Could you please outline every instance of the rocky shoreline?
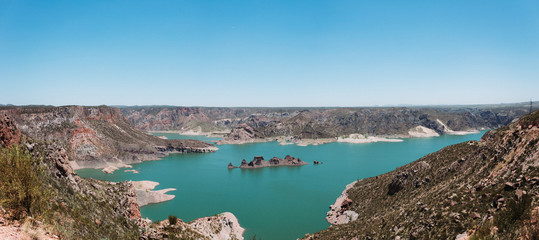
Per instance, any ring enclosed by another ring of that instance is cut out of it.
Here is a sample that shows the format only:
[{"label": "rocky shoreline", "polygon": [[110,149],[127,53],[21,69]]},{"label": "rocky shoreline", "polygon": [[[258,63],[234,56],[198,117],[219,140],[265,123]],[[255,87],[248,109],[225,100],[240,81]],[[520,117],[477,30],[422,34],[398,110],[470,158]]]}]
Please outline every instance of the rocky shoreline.
[{"label": "rocky shoreline", "polygon": [[455,131],[464,131],[474,129],[492,129],[509,124],[514,119],[528,113],[528,103],[511,103],[511,104],[412,107],[358,107],[336,108],[223,108],[201,107],[161,106],[119,107],[127,119],[139,129],[149,131],[168,131],[179,132],[183,134],[205,134],[211,132],[231,132],[237,127],[245,124],[253,128],[258,138],[282,136],[294,136],[306,139],[312,139],[334,137],[355,133],[374,136],[406,135],[409,130],[417,126],[421,126],[432,129],[439,134],[443,134],[444,128],[439,124],[438,119],[448,127]]},{"label": "rocky shoreline", "polygon": [[344,224],[348,223],[357,219],[359,215],[358,213],[349,209],[350,205],[352,201],[348,196],[348,192],[358,181],[354,181],[346,186],[342,193],[336,200],[334,204],[329,207],[330,209],[326,215],[326,219],[330,224],[335,225]]},{"label": "rocky shoreline", "polygon": [[[265,142],[276,141],[281,145],[286,145],[295,144],[298,146],[318,145],[337,142],[359,144],[381,142],[402,142],[404,138],[421,138],[436,137],[442,135],[436,131],[437,130],[421,126],[412,127],[406,134],[380,135],[367,136],[359,133],[354,133],[338,137],[314,138],[303,138],[296,136],[261,137],[261,135],[256,133],[255,129],[246,124],[242,124],[235,128],[226,136],[222,139],[216,142],[217,145],[232,144],[262,143]],[[449,135],[461,135],[474,134],[479,132],[478,130],[474,129],[463,131],[454,131],[437,119],[437,123],[441,125],[441,133]]]},{"label": "rocky shoreline", "polygon": [[234,167],[232,163],[229,163],[228,167],[229,169],[238,168],[243,168],[247,169],[254,168],[273,167],[282,166],[300,166],[309,164],[303,161],[299,158],[292,157],[288,155],[283,159],[275,157],[274,157],[268,161],[264,160],[265,159],[261,156],[255,156],[253,160],[249,162],[248,163],[245,159],[241,161],[241,165],[237,167],[235,165]]}]

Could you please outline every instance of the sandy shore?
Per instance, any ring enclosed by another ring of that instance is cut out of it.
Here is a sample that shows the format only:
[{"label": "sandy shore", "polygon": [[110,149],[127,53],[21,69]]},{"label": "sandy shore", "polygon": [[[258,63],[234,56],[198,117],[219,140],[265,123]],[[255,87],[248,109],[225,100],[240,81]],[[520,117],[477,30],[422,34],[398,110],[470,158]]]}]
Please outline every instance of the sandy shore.
[{"label": "sandy shore", "polygon": [[118,163],[116,164],[110,165],[102,169],[102,173],[103,172],[107,174],[112,174],[112,173],[120,168],[133,168],[131,167],[133,166],[122,163]]},{"label": "sandy shore", "polygon": [[360,134],[351,134],[347,137],[343,138],[344,137],[339,137],[336,142],[349,143],[358,143],[356,144],[364,143],[385,142],[400,142],[404,141],[402,139],[390,138],[385,137],[371,136],[365,137],[364,135]]},{"label": "sandy shore", "polygon": [[455,131],[451,129],[439,119],[437,119],[437,121],[444,129],[444,133],[450,135],[466,135],[470,134],[479,133],[479,131],[472,129],[473,130],[461,131]]},{"label": "sandy shore", "polygon": [[[384,137],[359,137],[354,135],[364,136],[360,134],[351,134],[356,137],[338,138],[330,138],[308,139],[293,139],[289,137],[282,136],[263,139],[251,139],[247,141],[222,141],[217,143],[218,145],[233,144],[261,143],[266,142],[277,141],[281,145],[287,145],[296,144],[297,146],[301,146],[318,145],[336,142],[351,143],[359,143],[386,142],[401,142],[404,140],[399,139]],[[403,137],[408,137],[407,135]]]},{"label": "sandy shore", "polygon": [[293,143],[297,145],[297,146],[301,146],[318,145],[329,143],[336,142],[336,138],[321,138],[317,139],[302,139]]},{"label": "sandy shore", "polygon": [[170,191],[174,191],[177,189],[170,188],[159,190],[152,190],[160,183],[152,181],[130,181],[134,186],[136,190],[138,204],[141,207],[149,204],[162,202],[171,200],[176,196],[169,194],[165,194]]},{"label": "sandy shore", "polygon": [[462,135],[475,134],[480,132],[476,130],[470,130],[468,131],[456,131],[446,132],[446,134],[451,135]]},{"label": "sandy shore", "polygon": [[216,137],[214,136],[221,137],[231,132],[229,131],[223,131],[203,132],[192,131],[172,130],[163,130],[157,131],[151,130],[153,131],[146,131],[151,134],[154,133],[175,133],[181,135],[203,136],[210,137]]},{"label": "sandy shore", "polygon": [[413,128],[408,131],[408,134],[412,137],[420,138],[423,137],[435,137],[440,136],[435,130],[422,126],[416,126],[418,127]]},{"label": "sandy shore", "polygon": [[221,140],[216,142],[217,145],[221,145],[236,144],[240,144],[257,143],[261,143],[271,141],[275,141],[275,139],[263,139],[255,138],[257,139],[241,140]]}]

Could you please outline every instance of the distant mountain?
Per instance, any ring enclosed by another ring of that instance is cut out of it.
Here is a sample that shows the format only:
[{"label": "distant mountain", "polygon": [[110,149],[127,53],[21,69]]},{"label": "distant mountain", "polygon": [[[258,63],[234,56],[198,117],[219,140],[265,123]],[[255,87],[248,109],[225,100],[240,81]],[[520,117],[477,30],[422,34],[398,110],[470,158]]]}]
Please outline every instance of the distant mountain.
[{"label": "distant mountain", "polygon": [[[177,131],[187,133],[208,133],[216,131],[231,132],[223,139],[223,143],[235,143],[250,142],[266,138],[285,137],[289,139],[311,139],[345,137],[351,134],[361,134],[367,136],[391,136],[402,137],[419,136],[416,131],[426,131],[438,134],[446,134],[461,131],[467,131],[496,128],[508,124],[515,119],[529,112],[529,103],[459,106],[384,107],[342,108],[222,108],[153,106],[143,107],[122,107],[122,111],[129,121],[139,129],[153,131]],[[247,135],[242,133],[244,124],[253,129],[253,139],[245,139],[237,142],[238,135]]]}]

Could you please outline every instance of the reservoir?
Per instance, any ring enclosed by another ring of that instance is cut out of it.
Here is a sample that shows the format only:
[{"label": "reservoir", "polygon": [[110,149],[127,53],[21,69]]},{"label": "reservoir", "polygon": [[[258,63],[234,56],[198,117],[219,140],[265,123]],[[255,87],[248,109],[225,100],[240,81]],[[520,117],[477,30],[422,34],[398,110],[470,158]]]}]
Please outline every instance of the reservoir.
[{"label": "reservoir", "polygon": [[[345,143],[334,143],[312,146],[280,145],[276,142],[257,143],[237,145],[219,145],[219,150],[213,153],[191,154],[172,154],[158,161],[149,161],[133,165],[133,168],[141,173],[124,172],[122,168],[111,174],[105,174],[99,169],[81,169],[76,172],[83,177],[112,181],[139,180],[155,181],[161,183],[155,189],[174,188],[178,189],[168,193],[176,196],[173,200],[161,203],[148,205],[141,208],[142,216],[155,220],[164,220],[170,215],[175,215],[186,222],[198,218],[225,212],[232,212],[246,230],[244,237],[249,240],[254,236],[265,240],[294,239],[302,237],[307,233],[312,233],[330,227],[325,218],[329,207],[343,191],[346,185],[356,180],[386,173],[446,146],[471,140],[479,140],[485,131],[479,133],[466,135],[444,135],[439,137],[406,139],[402,142],[384,142],[357,144]],[[243,159],[250,161],[256,156],[262,156],[267,160],[275,156],[283,158],[287,155],[300,158],[310,164],[303,166],[287,166],[256,169],[227,169],[229,162],[237,167]],[[165,136],[170,139],[182,139],[189,138],[210,141],[215,139],[198,136],[183,136],[172,133],[156,133],[157,136]],[[313,161],[324,162],[318,165],[313,165]]]}]

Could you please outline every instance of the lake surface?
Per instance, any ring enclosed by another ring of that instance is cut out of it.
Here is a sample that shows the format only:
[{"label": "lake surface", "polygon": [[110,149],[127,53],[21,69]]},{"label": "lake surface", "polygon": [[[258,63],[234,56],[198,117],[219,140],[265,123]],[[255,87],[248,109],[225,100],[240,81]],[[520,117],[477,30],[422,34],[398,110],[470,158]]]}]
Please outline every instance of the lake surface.
[{"label": "lake surface", "polygon": [[[303,147],[294,145],[281,146],[276,142],[258,143],[238,145],[220,145],[218,152],[198,154],[172,154],[158,161],[149,161],[132,166],[141,173],[124,172],[122,168],[113,174],[105,174],[95,169],[81,169],[76,172],[81,176],[111,181],[138,180],[156,181],[161,184],[155,189],[172,188],[178,189],[169,193],[176,196],[173,200],[140,208],[143,216],[155,221],[165,219],[171,214],[187,221],[224,212],[232,212],[246,230],[244,237],[249,240],[254,235],[265,240],[280,239],[295,239],[328,227],[325,217],[329,207],[341,193],[346,185],[355,180],[374,176],[388,172],[446,146],[470,140],[479,140],[485,131],[479,133],[461,136],[444,135],[439,137],[406,139],[402,142],[390,143],[385,142],[361,144],[337,143]],[[297,167],[277,167],[257,169],[228,169],[226,165],[230,162],[238,166],[243,158],[249,161],[255,156],[262,156],[267,160],[274,156],[284,158],[287,154],[301,159],[311,164]],[[170,139],[187,137],[172,133],[159,133],[160,136],[166,136]],[[312,165],[314,160],[324,162],[319,165]],[[195,136],[200,140],[216,140]]]}]

